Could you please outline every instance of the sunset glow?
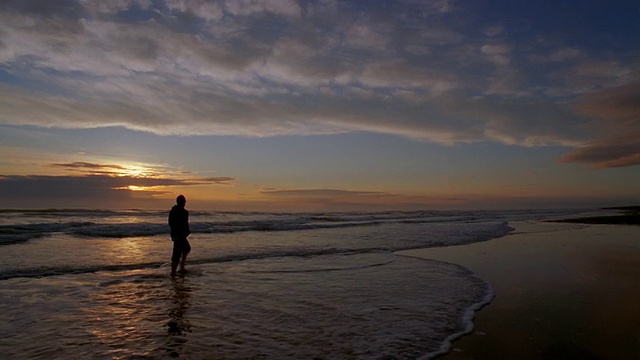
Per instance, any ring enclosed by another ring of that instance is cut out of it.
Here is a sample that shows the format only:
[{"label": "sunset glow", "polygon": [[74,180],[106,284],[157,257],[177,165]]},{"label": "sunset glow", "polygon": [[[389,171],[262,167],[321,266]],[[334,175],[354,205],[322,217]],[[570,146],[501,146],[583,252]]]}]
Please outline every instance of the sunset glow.
[{"label": "sunset glow", "polygon": [[637,39],[637,4],[628,1],[574,2],[363,1],[301,0],[230,1],[129,1],[109,2],[87,1],[51,2],[7,1],[0,4],[0,189],[2,208],[98,207],[166,208],[180,192],[188,196],[190,207],[225,210],[308,211],[401,209],[590,206],[624,205],[640,202],[640,56]]},{"label": "sunset glow", "polygon": [[133,191],[146,191],[153,188],[148,187],[144,187],[140,186],[131,185],[126,187],[126,189]]}]

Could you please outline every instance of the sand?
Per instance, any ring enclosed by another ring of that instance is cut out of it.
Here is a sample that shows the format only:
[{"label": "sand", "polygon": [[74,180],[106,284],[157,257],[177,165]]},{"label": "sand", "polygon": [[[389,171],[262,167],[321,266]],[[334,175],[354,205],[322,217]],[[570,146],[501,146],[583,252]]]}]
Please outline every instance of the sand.
[{"label": "sand", "polygon": [[474,332],[454,341],[448,354],[440,358],[449,360],[470,359],[640,359],[640,226],[624,225],[592,225],[561,223],[522,222],[510,224],[517,229],[507,236],[485,242],[468,245],[403,251],[398,254],[437,260],[461,265],[468,268],[491,285],[495,294],[495,299],[476,314]]}]

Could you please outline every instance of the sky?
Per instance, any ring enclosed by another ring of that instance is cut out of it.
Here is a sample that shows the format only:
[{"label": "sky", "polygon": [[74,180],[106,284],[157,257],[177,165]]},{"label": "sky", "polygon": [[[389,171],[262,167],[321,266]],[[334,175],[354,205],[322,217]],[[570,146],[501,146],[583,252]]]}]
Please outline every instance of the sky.
[{"label": "sky", "polygon": [[170,207],[179,193],[187,196],[187,208],[229,211],[356,211],[620,206],[640,203],[640,6],[637,1],[549,0],[408,0],[386,1],[288,0],[224,0],[4,1],[0,5],[0,208],[116,208],[163,209]]}]

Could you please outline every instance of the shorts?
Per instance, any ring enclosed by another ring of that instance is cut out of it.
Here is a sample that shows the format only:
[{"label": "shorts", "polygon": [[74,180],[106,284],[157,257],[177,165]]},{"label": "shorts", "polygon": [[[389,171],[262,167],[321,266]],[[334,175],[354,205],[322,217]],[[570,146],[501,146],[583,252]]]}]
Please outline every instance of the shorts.
[{"label": "shorts", "polygon": [[191,247],[187,239],[186,238],[182,239],[175,238],[171,240],[175,243],[173,245],[173,251],[172,255],[171,260],[174,264],[180,261],[183,255],[185,255],[189,253],[191,249]]}]

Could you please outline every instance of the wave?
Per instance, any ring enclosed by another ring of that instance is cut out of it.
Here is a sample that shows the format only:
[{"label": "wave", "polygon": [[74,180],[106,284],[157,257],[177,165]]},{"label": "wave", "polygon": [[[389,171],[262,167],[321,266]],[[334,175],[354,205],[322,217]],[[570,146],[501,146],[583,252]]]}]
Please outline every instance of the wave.
[{"label": "wave", "polygon": [[[239,247],[231,253],[219,254],[206,253],[206,249],[202,252],[203,258],[189,259],[189,265],[260,259],[294,257],[301,258],[325,255],[343,255],[383,253],[419,248],[458,245],[488,240],[494,238],[503,236],[513,230],[506,222],[493,222],[441,225],[429,226],[429,235],[425,236],[420,232],[415,233],[415,237],[409,233],[405,233],[406,238],[398,238],[388,237],[389,233],[383,231],[379,239],[367,237],[361,238],[359,243],[335,241],[301,247],[297,244],[274,245],[265,247],[246,249]],[[93,264],[60,266],[53,262],[49,264],[35,267],[16,267],[4,269],[0,272],[0,280],[21,277],[30,278],[89,273],[104,271],[122,271],[164,267],[168,263],[158,257],[149,262],[125,264],[106,264],[101,260]],[[81,232],[97,224],[76,224]],[[156,224],[145,224],[138,231],[148,232],[147,226],[161,226]],[[101,231],[107,232],[111,231],[109,227],[105,227]],[[40,224],[34,224],[35,229]],[[321,269],[324,271],[333,269]]]},{"label": "wave", "polygon": [[[140,237],[145,236],[168,235],[169,231],[168,225],[155,223],[135,223],[105,224],[90,222],[79,223],[75,222],[67,222],[63,223],[44,223],[17,225],[0,225],[0,245],[6,245],[44,237],[56,233],[64,233],[77,236],[86,237],[117,238]],[[374,221],[368,222],[330,223],[325,224],[288,221],[234,221],[222,223],[202,222],[193,222],[189,225],[193,234],[199,234],[232,233],[252,231],[282,231],[307,230],[329,228],[339,228],[359,226],[371,226],[379,223]]]},{"label": "wave", "polygon": [[[464,212],[458,211],[410,211],[331,213],[269,213],[247,212],[217,212],[191,211],[191,230],[193,234],[234,233],[252,231],[270,232],[279,231],[294,231],[371,226],[387,224],[469,223],[491,221],[506,221],[541,218],[558,215],[557,211],[528,211],[491,212],[487,211]],[[121,238],[168,235],[169,229],[166,220],[166,211],[121,210],[117,211],[103,210],[0,210],[6,215],[5,220],[0,223],[0,245],[12,244],[46,237],[56,233],[62,233],[78,237]]]},{"label": "wave", "polygon": [[50,235],[50,234],[58,232],[68,232],[82,227],[90,226],[94,223],[88,222],[66,222],[64,223],[41,223],[27,224],[5,225],[0,226],[0,245],[4,245],[22,242]]},{"label": "wave", "polygon": [[[125,271],[151,269],[161,268],[170,264],[162,260],[162,262],[151,262],[130,264],[79,266],[60,266],[40,267],[6,270],[0,274],[0,281],[15,278],[38,278],[55,276],[85,274],[106,271]],[[197,265],[221,263],[238,261],[253,260],[260,260],[273,258],[290,257],[298,257],[302,258],[314,256],[331,255],[350,255],[370,253],[392,253],[384,249],[371,248],[367,249],[349,250],[337,248],[329,248],[325,249],[303,249],[274,251],[267,253],[242,253],[217,257],[196,259],[189,260],[189,266]],[[329,268],[322,271],[343,270],[343,268]],[[377,266],[390,262],[388,261],[381,264],[373,264],[368,266]],[[320,271],[318,270],[308,270],[311,271]]]},{"label": "wave", "polygon": [[[62,211],[65,215],[57,218],[57,222],[46,222],[0,225],[0,246],[44,237],[56,233],[64,233],[77,236],[109,238],[122,238],[160,235],[169,233],[164,213],[152,212],[147,214],[122,212],[101,212],[79,213],[71,211]],[[421,215],[417,214],[403,215],[382,213],[376,214],[326,214],[322,215],[300,214],[269,214],[261,213],[223,214],[195,213],[192,219],[202,219],[231,218],[231,220],[201,221],[192,221],[190,225],[192,233],[197,234],[233,233],[251,231],[288,231],[322,229],[353,227],[358,226],[372,226],[384,223],[409,221],[418,222]],[[151,221],[120,222],[114,221],[105,223],[104,216],[114,217],[124,215],[129,216],[134,215],[138,219],[155,220]],[[81,218],[99,219],[104,221],[63,221],[66,216]],[[36,212],[39,217],[45,214],[52,214],[50,210]],[[436,218],[424,221],[440,221]]]},{"label": "wave", "polygon": [[61,218],[82,216],[87,217],[110,217],[135,215],[140,216],[146,216],[166,213],[164,211],[152,210],[125,209],[121,210],[88,209],[57,209],[53,208],[51,209],[0,209],[0,214],[7,216],[27,216],[50,217],[57,217]]},{"label": "wave", "polygon": [[480,301],[470,306],[463,311],[462,322],[464,325],[462,329],[448,336],[441,344],[438,350],[427,354],[419,358],[424,360],[437,358],[450,352],[452,342],[463,336],[469,334],[473,331],[474,327],[473,321],[476,313],[485,306],[491,303],[495,297],[494,289],[486,282],[486,286],[484,294]]}]

